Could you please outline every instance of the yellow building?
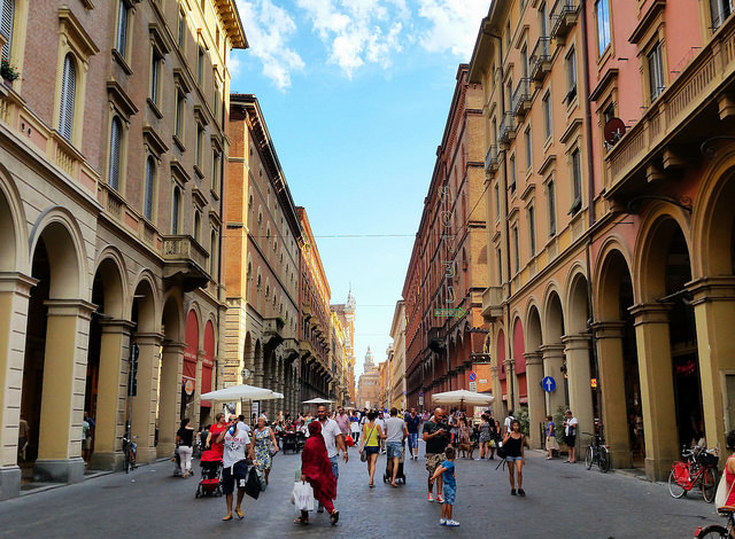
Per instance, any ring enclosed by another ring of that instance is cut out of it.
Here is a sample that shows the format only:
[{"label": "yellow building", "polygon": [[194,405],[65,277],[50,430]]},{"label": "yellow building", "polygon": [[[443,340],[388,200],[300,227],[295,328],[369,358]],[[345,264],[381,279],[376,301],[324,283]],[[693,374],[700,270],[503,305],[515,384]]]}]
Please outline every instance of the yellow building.
[{"label": "yellow building", "polygon": [[405,302],[401,300],[396,303],[390,334],[393,340],[390,350],[389,357],[389,369],[390,373],[389,396],[388,401],[390,407],[395,407],[399,409],[405,409],[407,405],[406,388],[406,358],[405,337],[406,325]]}]

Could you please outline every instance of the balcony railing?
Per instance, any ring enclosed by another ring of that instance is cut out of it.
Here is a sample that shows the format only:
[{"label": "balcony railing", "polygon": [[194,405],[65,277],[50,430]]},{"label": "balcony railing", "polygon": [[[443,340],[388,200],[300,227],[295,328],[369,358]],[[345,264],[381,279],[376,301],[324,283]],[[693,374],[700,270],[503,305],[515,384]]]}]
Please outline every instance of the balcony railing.
[{"label": "balcony railing", "polygon": [[[732,118],[733,112],[728,96],[735,90],[735,18],[728,18],[724,26],[659,97],[640,119],[605,156],[609,166],[606,190],[609,196],[613,196],[618,189],[636,175],[647,174],[654,169],[652,161],[660,159],[665,170],[673,160],[668,158],[676,154],[675,148],[696,144],[697,148],[702,142],[702,135],[681,128],[699,115],[701,122],[708,126],[708,136],[729,135],[728,124],[721,121],[725,118]],[[714,97],[719,107],[707,107]]]},{"label": "balcony railing", "polygon": [[550,38],[564,39],[576,22],[579,8],[578,0],[556,0],[549,15]]},{"label": "balcony railing", "polygon": [[164,236],[162,243],[162,255],[166,264],[164,271],[164,279],[179,279],[184,291],[191,291],[197,288],[206,287],[210,279],[207,269],[208,254],[191,236],[185,235]]},{"label": "balcony railing", "polygon": [[524,117],[530,108],[531,104],[531,98],[530,83],[531,79],[527,78],[520,79],[512,96],[511,105],[511,109],[514,115],[520,118]]},{"label": "balcony railing", "polygon": [[516,127],[514,115],[510,111],[506,111],[503,115],[500,126],[500,139],[501,143],[505,145],[509,145],[515,138],[516,134]]},{"label": "balcony railing", "polygon": [[482,313],[484,318],[488,321],[502,316],[502,305],[503,301],[502,286],[490,286],[482,293]]},{"label": "balcony railing", "polygon": [[494,144],[489,147],[486,155],[485,162],[485,169],[486,173],[493,173],[498,170],[500,161],[498,147]]},{"label": "balcony railing", "polygon": [[529,57],[530,71],[532,79],[537,82],[542,82],[551,69],[551,65],[550,44],[551,38],[547,36],[541,36],[537,41]]}]

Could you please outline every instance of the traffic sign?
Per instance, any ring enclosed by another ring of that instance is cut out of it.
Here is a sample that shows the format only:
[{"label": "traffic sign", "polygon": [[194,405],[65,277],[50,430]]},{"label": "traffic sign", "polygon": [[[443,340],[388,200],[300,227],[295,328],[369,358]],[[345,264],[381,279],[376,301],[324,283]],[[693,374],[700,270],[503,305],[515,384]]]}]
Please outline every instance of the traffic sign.
[{"label": "traffic sign", "polygon": [[471,381],[475,381],[477,378],[476,374],[473,372],[471,372],[469,376],[469,380]]},{"label": "traffic sign", "polygon": [[469,383],[469,391],[477,391],[477,383],[473,381]]},{"label": "traffic sign", "polygon": [[542,381],[542,386],[545,392],[550,393],[554,391],[556,387],[556,383],[553,377],[550,376],[546,376]]}]

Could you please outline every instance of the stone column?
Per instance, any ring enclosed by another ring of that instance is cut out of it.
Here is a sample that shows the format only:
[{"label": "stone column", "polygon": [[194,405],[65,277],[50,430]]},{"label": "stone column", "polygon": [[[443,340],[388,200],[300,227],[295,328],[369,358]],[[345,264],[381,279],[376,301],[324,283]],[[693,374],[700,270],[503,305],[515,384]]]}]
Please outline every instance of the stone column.
[{"label": "stone column", "polygon": [[505,412],[502,400],[502,386],[499,377],[499,368],[496,361],[493,361],[490,366],[492,380],[494,401],[493,400],[492,408],[493,414],[496,419],[505,417],[504,411]]},{"label": "stone column", "polygon": [[187,410],[186,415],[191,421],[191,425],[196,429],[200,424],[201,402],[201,386],[202,380],[203,362],[205,355],[205,350],[198,350],[197,357],[196,371],[195,378],[196,376],[194,395],[190,408]]},{"label": "stone column", "polygon": [[529,416],[529,433],[530,443],[535,447],[542,448],[545,440],[541,435],[542,430],[540,427],[544,420],[545,403],[544,393],[541,383],[543,376],[543,370],[542,355],[540,351],[525,353],[528,400]]},{"label": "stone column", "polygon": [[[132,408],[131,427],[132,435],[137,444],[137,461],[143,463],[155,461],[156,453],[155,444],[156,407],[158,400],[158,386],[161,352],[161,344],[164,336],[159,333],[136,333],[132,339],[139,347],[139,352],[137,378],[137,396],[132,397]],[[126,364],[125,378],[126,384],[130,365],[129,360]]]},{"label": "stone column", "polygon": [[173,455],[175,447],[175,434],[179,427],[181,403],[181,393],[183,369],[183,357],[186,347],[186,343],[165,343],[163,346],[160,379],[159,411],[158,418],[158,444],[156,450],[157,457],[165,457]]},{"label": "stone column", "polygon": [[669,330],[668,305],[657,304],[641,304],[631,307],[630,311],[635,318],[636,338],[640,376],[646,457],[645,462],[646,474],[650,480],[664,480],[669,475],[671,463],[679,458],[678,449],[678,438]]},{"label": "stone column", "polygon": [[253,374],[254,385],[258,387],[264,387],[263,383],[264,381],[264,367],[263,358],[264,352],[262,346],[261,346],[259,354],[255,354],[255,361],[254,365]]},{"label": "stone column", "polygon": [[586,335],[568,335],[561,338],[565,347],[564,352],[566,357],[569,393],[569,404],[574,416],[578,419],[577,438],[576,443],[579,455],[581,455],[580,449],[587,441],[582,432],[594,433],[594,419],[593,406],[590,382],[591,377],[590,364],[590,337]]},{"label": "stone column", "polygon": [[723,371],[730,371],[726,379],[732,379],[735,368],[735,333],[731,325],[735,319],[735,277],[710,277],[693,283],[689,287],[695,297],[693,301],[697,331],[698,353],[706,436],[709,446],[726,447],[725,440],[726,433],[735,427],[735,396],[728,392],[729,385],[723,384]]},{"label": "stone column", "polygon": [[102,331],[100,353],[98,389],[95,435],[95,450],[91,460],[92,467],[99,469],[114,470],[119,468],[122,462],[122,454],[120,437],[124,432],[124,420],[126,408],[128,377],[125,363],[129,363],[129,349],[130,337],[134,324],[124,320],[100,320]]},{"label": "stone column", "polygon": [[78,482],[83,480],[84,462],[81,458],[81,442],[84,395],[83,389],[86,378],[86,358],[90,317],[96,306],[83,300],[54,299],[45,301],[48,307],[47,330],[45,346],[38,461],[34,464],[34,475],[42,480],[58,482]]},{"label": "stone column", "polygon": [[542,354],[544,377],[552,377],[556,383],[556,387],[552,393],[545,393],[546,401],[546,409],[549,415],[554,416],[560,407],[564,411],[568,404],[567,397],[565,393],[563,374],[561,370],[564,360],[564,344],[549,344],[539,347]]},{"label": "stone column", "polygon": [[516,376],[514,366],[516,362],[512,359],[506,359],[503,363],[505,368],[507,401],[507,410],[518,410],[518,382]]},{"label": "stone column", "polygon": [[34,278],[15,272],[0,273],[0,389],[0,404],[2,408],[0,415],[0,501],[20,495],[21,471],[17,465],[18,451],[17,445],[22,389],[28,305],[31,288],[38,282]]},{"label": "stone column", "polygon": [[596,336],[597,352],[599,360],[599,375],[598,384],[602,397],[602,418],[606,443],[609,445],[612,459],[612,465],[617,468],[632,468],[632,461],[628,425],[627,402],[625,387],[625,379],[623,349],[623,336],[625,323],[621,321],[596,322],[593,327]]}]

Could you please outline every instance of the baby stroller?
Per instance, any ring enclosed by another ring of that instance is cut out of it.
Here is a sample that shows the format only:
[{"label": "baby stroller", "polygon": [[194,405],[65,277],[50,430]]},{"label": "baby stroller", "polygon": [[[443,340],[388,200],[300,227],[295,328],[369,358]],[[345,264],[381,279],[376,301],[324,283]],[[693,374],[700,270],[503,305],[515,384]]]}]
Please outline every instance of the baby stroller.
[{"label": "baby stroller", "polygon": [[203,453],[200,460],[201,470],[201,478],[194,497],[199,498],[205,496],[210,496],[221,497],[223,493],[221,485],[222,461],[218,454],[213,451],[209,450]]},{"label": "baby stroller", "polygon": [[[401,456],[399,460],[398,469],[396,476],[396,482],[399,483],[406,484],[406,478],[404,470],[405,444],[404,440]],[[384,483],[390,482],[392,478],[393,468],[393,458],[388,458],[386,464],[386,469],[383,478]]]},{"label": "baby stroller", "polygon": [[170,460],[174,463],[173,473],[173,477],[182,477],[181,468],[181,460],[178,447],[177,446],[174,452],[174,457]]}]

